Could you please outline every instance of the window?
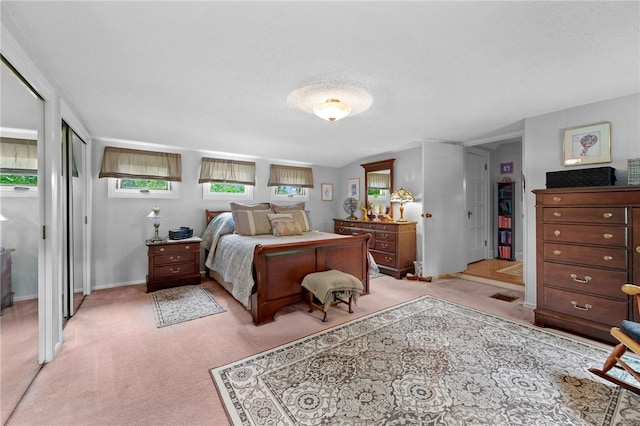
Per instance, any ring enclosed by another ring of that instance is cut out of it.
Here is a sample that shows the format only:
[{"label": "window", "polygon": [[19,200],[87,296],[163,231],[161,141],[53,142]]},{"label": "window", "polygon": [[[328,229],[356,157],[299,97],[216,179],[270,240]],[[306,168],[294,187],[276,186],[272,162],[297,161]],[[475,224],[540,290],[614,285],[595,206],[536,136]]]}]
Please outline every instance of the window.
[{"label": "window", "polygon": [[308,189],[306,188],[297,187],[280,185],[272,187],[271,198],[272,201],[309,201],[309,196]]},{"label": "window", "polygon": [[163,180],[141,179],[115,178],[108,178],[108,196],[111,198],[154,198],[175,199],[179,197],[178,190],[179,186],[177,182],[172,182]]},{"label": "window", "polygon": [[0,137],[0,194],[4,197],[36,197],[38,190],[38,177],[37,140],[33,139],[21,139],[9,137]]},{"label": "window", "polygon": [[253,185],[248,185],[236,183],[210,182],[206,182],[202,184],[203,192],[203,199],[222,200],[253,200]]}]

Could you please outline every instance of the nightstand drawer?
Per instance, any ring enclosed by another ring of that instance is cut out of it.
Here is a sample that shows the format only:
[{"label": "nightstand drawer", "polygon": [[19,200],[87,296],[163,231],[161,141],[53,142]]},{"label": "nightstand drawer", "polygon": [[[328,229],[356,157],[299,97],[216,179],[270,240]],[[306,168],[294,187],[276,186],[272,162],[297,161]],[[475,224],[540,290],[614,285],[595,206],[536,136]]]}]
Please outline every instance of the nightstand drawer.
[{"label": "nightstand drawer", "polygon": [[196,273],[195,265],[192,261],[191,263],[181,263],[172,265],[162,266],[157,266],[154,271],[155,279],[162,279],[166,278],[175,277],[187,274],[192,274]]},{"label": "nightstand drawer", "polygon": [[587,320],[612,326],[619,326],[622,320],[627,319],[628,311],[627,301],[619,301],[602,298],[591,295],[559,290],[551,288],[546,288],[544,294],[544,308]]},{"label": "nightstand drawer", "polygon": [[149,255],[175,254],[179,253],[192,252],[200,252],[201,247],[199,242],[195,242],[191,243],[168,243],[160,245],[149,245]]},{"label": "nightstand drawer", "polygon": [[380,242],[382,241],[387,242],[391,242],[395,243],[397,239],[397,233],[393,232],[381,231],[377,231],[376,234],[376,242]]},{"label": "nightstand drawer", "polygon": [[200,253],[190,252],[178,252],[171,254],[160,255],[156,256],[154,260],[156,265],[164,265],[180,263],[193,263],[195,255]]}]

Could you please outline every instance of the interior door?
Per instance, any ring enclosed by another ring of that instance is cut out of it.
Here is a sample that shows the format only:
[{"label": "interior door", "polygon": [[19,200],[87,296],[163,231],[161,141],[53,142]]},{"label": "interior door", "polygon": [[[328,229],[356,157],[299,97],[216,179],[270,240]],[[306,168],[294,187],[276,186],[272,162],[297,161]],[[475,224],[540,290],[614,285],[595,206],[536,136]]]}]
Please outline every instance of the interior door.
[{"label": "interior door", "polygon": [[462,146],[442,143],[424,143],[423,148],[424,197],[422,218],[423,224],[423,271],[426,275],[435,276],[463,271],[466,266],[465,233],[466,227],[466,195],[464,185],[464,151]]},{"label": "interior door", "polygon": [[488,224],[488,155],[485,151],[468,149],[465,155],[465,178],[467,210],[466,227],[466,252],[467,258],[466,263],[472,263],[487,258]]}]

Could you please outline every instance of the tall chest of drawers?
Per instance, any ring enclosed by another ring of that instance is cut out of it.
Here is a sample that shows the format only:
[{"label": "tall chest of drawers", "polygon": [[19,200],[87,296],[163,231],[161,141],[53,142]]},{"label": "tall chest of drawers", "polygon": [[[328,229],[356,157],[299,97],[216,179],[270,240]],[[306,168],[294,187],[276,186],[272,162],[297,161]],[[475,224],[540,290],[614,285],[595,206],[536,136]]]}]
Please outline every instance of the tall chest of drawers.
[{"label": "tall chest of drawers", "polygon": [[603,341],[616,342],[609,333],[611,326],[618,326],[623,319],[640,320],[633,300],[619,290],[624,283],[640,284],[640,186],[609,187],[571,188],[536,190],[536,226],[537,308],[535,312],[535,324],[541,326],[550,326]]},{"label": "tall chest of drawers", "polygon": [[369,244],[370,251],[381,273],[393,276],[397,279],[401,279],[407,272],[412,272],[414,268],[413,262],[416,258],[416,222],[389,222],[334,219],[334,232],[343,235],[351,235],[370,234]]}]

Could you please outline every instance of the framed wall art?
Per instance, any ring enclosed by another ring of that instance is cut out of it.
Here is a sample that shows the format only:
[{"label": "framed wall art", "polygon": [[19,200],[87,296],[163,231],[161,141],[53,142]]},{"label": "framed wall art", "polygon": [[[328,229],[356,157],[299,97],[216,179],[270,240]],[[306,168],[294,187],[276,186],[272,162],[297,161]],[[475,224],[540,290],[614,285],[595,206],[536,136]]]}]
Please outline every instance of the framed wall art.
[{"label": "framed wall art", "polygon": [[351,178],[353,179],[348,179],[348,186],[347,197],[353,198],[357,200],[361,199],[360,198],[359,196],[360,190],[360,179],[358,178]]},{"label": "framed wall art", "polygon": [[510,163],[501,163],[500,166],[500,173],[503,174],[509,174],[513,173],[513,167],[514,163],[512,162],[508,162]]},{"label": "framed wall art", "polygon": [[564,153],[564,166],[572,166],[588,164],[607,163],[611,162],[611,122],[603,122],[585,126],[569,128],[564,131],[563,147]]},{"label": "framed wall art", "polygon": [[324,201],[331,201],[333,198],[332,194],[333,192],[333,184],[323,183],[321,185],[321,200]]}]

